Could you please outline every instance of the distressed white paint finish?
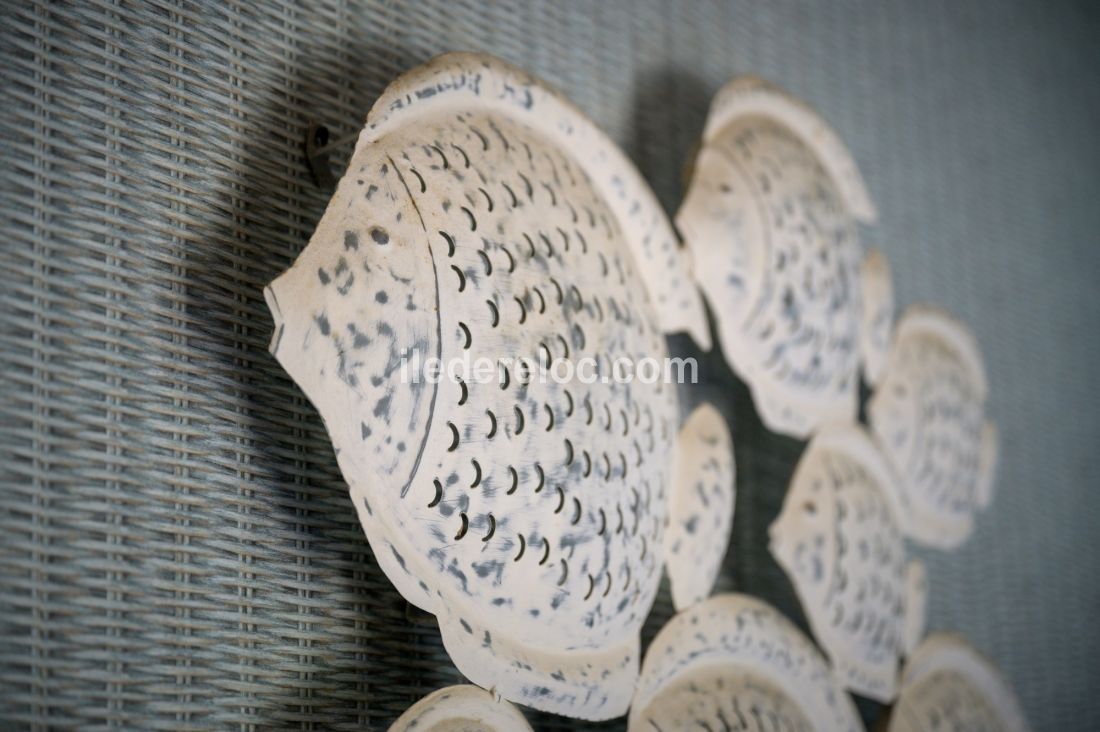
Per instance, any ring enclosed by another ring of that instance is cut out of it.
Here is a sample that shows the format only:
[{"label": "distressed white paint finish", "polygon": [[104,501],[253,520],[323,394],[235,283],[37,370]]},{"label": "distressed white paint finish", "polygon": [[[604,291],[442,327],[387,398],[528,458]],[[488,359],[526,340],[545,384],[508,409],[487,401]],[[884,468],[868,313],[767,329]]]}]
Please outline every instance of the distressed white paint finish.
[{"label": "distressed white paint finish", "polygon": [[687,327],[701,338],[701,311],[675,254],[671,230],[650,190],[614,145],[570,104],[513,67],[485,56],[452,53],[411,72],[389,87],[374,107],[344,175],[315,234],[294,266],[271,284],[265,295],[277,324],[271,350],[321,412],[377,561],[406,599],[437,616],[446,649],[468,679],[513,701],[571,716],[603,720],[626,712],[639,664],[639,630],[656,593],[662,560],[678,412],[674,386],[665,384],[555,383],[504,364],[490,381],[401,382],[402,357],[456,359],[596,359],[599,377],[608,375],[615,358],[665,357],[664,328]]},{"label": "distressed white paint finish", "polygon": [[866,254],[861,265],[860,275],[863,298],[860,328],[860,347],[864,378],[872,386],[879,384],[889,354],[893,332],[895,309],[892,280],[888,261],[884,253],[876,248],[870,248]]},{"label": "distressed white paint finish", "polygon": [[918,560],[910,560],[906,566],[905,588],[905,596],[908,601],[905,610],[905,620],[902,639],[902,647],[903,655],[908,656],[914,652],[924,637],[927,620],[927,599],[929,590],[927,572],[923,563]]},{"label": "distressed white paint finish", "polygon": [[888,728],[889,732],[934,732],[938,730],[965,730],[969,732],[1027,732],[1029,727],[1013,692],[990,661],[958,635],[937,632],[926,639],[905,666],[899,698],[892,711]]},{"label": "distressed white paint finish", "polygon": [[721,729],[773,729],[832,732],[863,729],[855,709],[817,648],[788,620],[764,601],[738,593],[715,596],[673,617],[657,635],[647,652],[628,725],[631,731]]},{"label": "distressed white paint finish", "polygon": [[358,142],[357,151],[378,141],[389,130],[407,124],[411,107],[418,114],[465,102],[472,103],[487,114],[497,114],[511,118],[569,154],[615,218],[634,257],[637,275],[650,293],[661,330],[666,333],[687,332],[705,350],[711,346],[704,308],[692,281],[689,255],[680,247],[672,227],[651,188],[623,152],[571,102],[535,78],[500,60],[484,54],[450,53],[407,73],[389,87],[376,103]]},{"label": "distressed white paint finish", "polygon": [[844,687],[885,703],[896,695],[899,660],[913,636],[920,634],[923,623],[926,587],[921,566],[907,567],[905,548],[891,486],[898,480],[870,437],[856,425],[829,425],[812,439],[795,470],[781,513],[770,529],[770,550],[791,579],[816,637],[830,658]]},{"label": "distressed white paint finish", "polygon": [[[750,387],[760,417],[770,429],[803,438],[824,423],[854,419],[857,409],[862,310],[860,263],[863,256],[855,222],[874,220],[875,212],[854,163],[837,136],[808,108],[761,80],[737,79],[721,90],[713,102],[688,192],[676,220],[693,257],[695,276],[716,317],[719,340],[729,362]],[[875,291],[867,299],[874,301],[882,293]]]},{"label": "distressed white paint finish", "polygon": [[490,693],[478,687],[470,685],[457,685],[437,690],[417,702],[392,724],[388,732],[530,732],[531,728],[520,711],[509,702],[497,699]]},{"label": "distressed white paint finish", "polygon": [[678,438],[677,465],[669,515],[669,528],[665,536],[665,554],[674,605],[678,611],[705,599],[710,593],[718,576],[728,544],[733,521],[736,495],[733,445],[725,419],[711,404],[703,404],[695,409],[682,427]]},{"label": "distressed white paint finish", "polygon": [[972,530],[974,512],[990,503],[997,451],[996,429],[985,417],[986,383],[984,368],[976,342],[964,324],[940,310],[926,306],[912,306],[900,317],[883,377],[868,405],[868,416],[874,435],[899,475],[895,490],[904,532],[917,541],[938,548],[952,548],[964,542]]}]

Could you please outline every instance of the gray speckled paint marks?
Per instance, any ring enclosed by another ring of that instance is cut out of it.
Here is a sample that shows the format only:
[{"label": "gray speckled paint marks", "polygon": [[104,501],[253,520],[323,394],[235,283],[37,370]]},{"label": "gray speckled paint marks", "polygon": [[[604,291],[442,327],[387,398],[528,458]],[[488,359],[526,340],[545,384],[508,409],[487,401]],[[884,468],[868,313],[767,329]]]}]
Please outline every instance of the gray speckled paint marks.
[{"label": "gray speckled paint marks", "polygon": [[647,652],[628,724],[630,732],[670,731],[687,729],[776,730],[851,732],[862,728],[850,699],[841,689],[815,646],[772,607],[748,595],[717,595],[675,616],[657,635]]},{"label": "gray speckled paint marks", "polygon": [[681,730],[741,730],[756,732],[779,730],[794,732],[811,732],[816,728],[795,701],[774,684],[765,679],[755,678],[752,672],[734,668],[700,670],[676,680],[662,691],[661,704],[651,706],[645,720],[648,731],[675,732]]},{"label": "gray speckled paint marks", "polygon": [[705,403],[694,410],[681,429],[677,445],[677,468],[669,515],[670,525],[666,537],[666,563],[670,579],[674,605],[680,611],[706,598],[713,587],[725,555],[734,516],[735,496],[735,471],[732,441],[723,416],[712,406]]},{"label": "gray speckled paint marks", "polygon": [[[476,608],[503,596],[509,603],[488,607],[506,628],[509,618],[526,617],[532,639],[539,629],[597,647],[641,622],[650,602],[658,570],[662,526],[653,507],[666,501],[674,401],[669,387],[527,382],[507,360],[522,356],[535,362],[592,357],[605,369],[620,355],[637,359],[665,351],[643,288],[639,287],[613,219],[569,157],[509,119],[471,111],[418,128],[394,166],[409,187],[429,230],[431,246],[446,275],[441,279],[441,320],[445,355],[485,357],[500,365],[494,382],[444,385],[444,436],[425,463],[426,503],[436,500],[436,484],[444,486],[435,512],[452,525],[436,548],[457,562],[448,572],[461,582],[455,588]],[[546,680],[523,686],[521,702],[575,706],[579,694],[556,691],[579,683],[564,671],[553,668]],[[596,249],[581,242],[597,242],[604,257],[621,262],[621,277],[608,281],[599,274]],[[598,700],[589,681],[587,685],[585,704]]]},{"label": "gray speckled paint marks", "polygon": [[923,306],[912,306],[900,319],[880,384],[869,403],[868,414],[873,433],[900,477],[895,488],[904,533],[920,542],[938,548],[952,548],[964,542],[972,530],[974,513],[990,503],[997,450],[996,429],[985,417],[986,381],[981,357],[974,339],[963,325],[942,311]]},{"label": "gray speckled paint marks", "polygon": [[874,216],[853,163],[841,144],[808,109],[757,80],[738,80],[725,87],[714,100],[690,187],[677,220],[695,259],[695,275],[716,316],[721,345],[730,363],[751,388],[758,411],[768,428],[802,438],[829,421],[854,419],[857,405],[862,297],[859,270],[862,253],[854,222]]},{"label": "gray speckled paint marks", "polygon": [[1011,689],[991,662],[960,637],[952,634],[939,633],[929,636],[908,661],[903,674],[901,692],[890,718],[888,732],[932,732],[936,730],[962,730],[987,732],[1028,732],[1029,726]]},{"label": "gray speckled paint marks", "polygon": [[841,684],[862,695],[888,703],[895,696],[899,660],[921,632],[925,588],[923,582],[910,581],[904,545],[891,490],[897,479],[872,440],[860,427],[828,426],[811,441],[797,467],[782,510],[770,531],[772,553],[792,580],[815,635],[833,663]]},{"label": "gray speckled paint marks", "polygon": [[[378,156],[362,155],[353,160],[354,171],[341,182],[329,210],[297,264],[268,287],[269,302],[277,298],[283,336],[275,354],[322,413],[330,432],[354,434],[354,440],[336,442],[342,450],[341,462],[403,482],[413,473],[416,455],[402,446],[421,443],[430,417],[424,385],[397,385],[395,376],[405,352],[432,347],[436,329],[434,286],[430,268],[425,268],[422,230],[412,221],[399,222],[396,215],[410,206],[402,191],[386,181]],[[369,232],[388,227],[407,244],[384,252]],[[386,292],[401,302],[407,298],[418,304],[416,312],[376,302],[376,292]],[[376,196],[374,205],[366,205],[364,195],[367,181],[377,181],[382,194]],[[399,332],[391,326],[399,318],[403,324]],[[399,387],[402,398],[394,400]]]},{"label": "gray speckled paint marks", "polygon": [[[402,79],[411,88],[400,96],[390,95],[368,122],[368,132],[382,129],[398,117],[407,117],[411,110],[445,106],[457,98],[496,109],[563,143],[573,151],[584,150],[576,158],[580,166],[573,172],[591,184],[612,210],[611,220],[616,219],[634,256],[637,275],[657,305],[655,316],[663,332],[687,331],[704,347],[709,347],[709,335],[702,303],[697,290],[690,285],[689,261],[676,242],[675,234],[649,187],[619,149],[568,102],[540,85],[538,81],[493,59],[480,63],[471,57],[451,54],[442,62],[433,62],[426,73],[412,72]],[[483,150],[495,142],[506,145],[495,123],[471,129]],[[565,172],[551,181],[554,185],[575,183]],[[524,180],[521,188],[512,187],[507,195],[521,195],[531,184]],[[445,145],[440,150],[448,155]]]},{"label": "gray speckled paint marks", "polygon": [[[276,355],[321,410],[366,530],[381,566],[408,600],[437,615],[446,647],[460,670],[476,683],[538,708],[594,720],[625,712],[638,670],[638,632],[655,594],[662,564],[677,413],[675,389],[665,384],[617,383],[607,377],[616,358],[664,358],[666,348],[649,284],[654,281],[642,238],[672,236],[650,191],[611,143],[573,108],[519,72],[489,58],[457,53],[409,73],[385,92],[373,111],[331,205],[299,263],[270,286],[288,334]],[[490,379],[445,378],[436,385],[401,379],[404,356],[470,364],[488,358]],[[596,379],[563,383],[523,372],[519,357],[536,364],[591,359]]]},{"label": "gray speckled paint marks", "polygon": [[498,700],[489,692],[471,685],[457,685],[437,690],[420,700],[399,717],[389,728],[390,732],[531,732],[531,728],[519,710],[507,701]]},{"label": "gray speckled paint marks", "polygon": [[[435,143],[411,143],[409,159],[399,164],[405,178],[418,169],[426,187],[418,207],[440,232],[432,243],[454,276],[442,280],[442,297],[455,304],[442,312],[443,332],[452,334],[450,346],[457,357],[468,351],[502,364],[518,355],[533,359],[634,356],[663,352],[660,337],[651,324],[643,289],[626,287],[628,273],[620,281],[598,282],[587,274],[594,253],[585,254],[575,243],[579,234],[571,209],[599,208],[599,197],[579,182],[577,190],[559,189],[553,180],[554,169],[570,170],[574,164],[506,119],[495,121],[470,111],[454,130],[446,120],[440,128],[421,130],[423,139],[451,139],[452,156],[441,155]],[[632,498],[631,490],[653,491],[640,480],[657,442],[669,444],[668,387],[630,388],[613,385],[526,384],[503,364],[496,383],[460,385],[449,413],[447,447],[436,454],[434,480],[460,474],[458,493],[445,489],[441,506],[464,498],[470,527],[506,533],[517,545],[544,545],[539,539],[553,533],[550,554],[534,552],[527,558],[542,565],[544,574],[570,582],[569,563],[586,544],[597,545],[600,503],[583,485],[604,483]],[[512,207],[498,171],[512,171],[512,186],[519,188],[523,174],[532,182],[531,199]],[[543,516],[529,516],[525,526],[491,512],[492,506],[502,501],[504,507],[529,505]],[[634,535],[644,507],[623,499],[603,509],[626,513],[628,530],[619,536]],[[473,131],[493,124],[500,136],[482,142]],[[571,333],[584,332],[592,347],[577,350]],[[506,236],[490,238],[479,233],[501,223]],[[590,566],[598,576],[614,568],[603,560]],[[440,199],[466,202],[445,212],[436,202]],[[628,470],[632,463],[640,471],[636,482]],[[566,555],[553,550],[561,543],[569,549]],[[597,301],[609,315],[600,320]],[[653,398],[661,400],[660,411],[654,411]],[[528,238],[537,244],[533,250],[524,246]],[[514,565],[515,554],[500,557]],[[497,445],[512,446],[503,455]],[[617,234],[606,245],[616,247]],[[657,464],[656,475],[667,469]]]}]

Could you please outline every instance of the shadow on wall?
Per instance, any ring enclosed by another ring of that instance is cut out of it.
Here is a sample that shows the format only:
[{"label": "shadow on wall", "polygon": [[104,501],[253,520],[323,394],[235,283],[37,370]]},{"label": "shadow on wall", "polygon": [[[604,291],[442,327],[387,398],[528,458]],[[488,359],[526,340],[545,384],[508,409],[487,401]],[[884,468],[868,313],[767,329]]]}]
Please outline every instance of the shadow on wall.
[{"label": "shadow on wall", "polygon": [[624,150],[653,189],[670,219],[679,207],[687,183],[684,174],[698,146],[714,90],[698,76],[685,70],[660,68],[640,73],[636,86],[637,90],[630,119],[633,125]]}]

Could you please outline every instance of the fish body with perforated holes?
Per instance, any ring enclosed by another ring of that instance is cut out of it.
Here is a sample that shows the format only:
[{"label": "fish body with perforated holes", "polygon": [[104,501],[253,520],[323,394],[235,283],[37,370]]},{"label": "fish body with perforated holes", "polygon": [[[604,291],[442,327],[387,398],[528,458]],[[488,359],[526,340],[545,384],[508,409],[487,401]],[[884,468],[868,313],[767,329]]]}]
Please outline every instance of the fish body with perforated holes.
[{"label": "fish body with perforated holes", "polygon": [[923,565],[907,557],[892,488],[897,478],[869,435],[856,425],[841,424],[824,427],[810,442],[796,468],[780,514],[769,529],[771,553],[790,578],[817,640],[831,661],[839,681],[848,690],[887,703],[896,695],[899,660],[916,646],[923,632],[927,587]]},{"label": "fish body with perforated holes", "polygon": [[868,403],[867,413],[872,432],[900,478],[894,485],[903,532],[920,543],[942,549],[952,549],[964,543],[973,529],[975,515],[991,503],[998,448],[997,427],[986,415],[987,382],[979,346],[970,330],[960,321],[938,308],[913,304],[903,314],[896,327],[880,383]]},{"label": "fish body with perforated holes", "polygon": [[719,343],[731,366],[748,386],[763,423],[771,430],[805,439],[828,422],[856,419],[861,362],[870,376],[876,375],[893,311],[886,261],[880,253],[865,253],[856,224],[872,222],[877,216],[855,162],[839,138],[811,108],[758,78],[738,78],[723,87],[712,102],[699,152],[692,165],[690,184],[676,219],[694,264],[694,274],[715,315]]},{"label": "fish body with perforated holes", "polygon": [[647,651],[628,724],[630,732],[709,730],[790,730],[794,732],[854,732],[863,728],[850,697],[845,694],[816,646],[773,607],[756,598],[740,594],[721,594],[710,598],[673,617],[657,634]]},{"label": "fish body with perforated holes", "polygon": [[[319,410],[336,449],[338,461],[378,562],[406,599],[437,616],[446,649],[465,676],[513,701],[577,717],[603,719],[624,713],[637,676],[640,628],[658,588],[677,436],[678,408],[674,385],[611,379],[614,361],[666,357],[665,330],[684,328],[703,334],[701,306],[676,253],[674,236],[651,191],[614,145],[570,104],[517,70],[488,57],[452,53],[395,81],[378,101],[317,231],[295,265],[271,284],[266,295],[277,326],[271,350]],[[561,361],[576,364],[577,379],[546,378],[537,367]],[[433,380],[432,359],[452,375]]]}]

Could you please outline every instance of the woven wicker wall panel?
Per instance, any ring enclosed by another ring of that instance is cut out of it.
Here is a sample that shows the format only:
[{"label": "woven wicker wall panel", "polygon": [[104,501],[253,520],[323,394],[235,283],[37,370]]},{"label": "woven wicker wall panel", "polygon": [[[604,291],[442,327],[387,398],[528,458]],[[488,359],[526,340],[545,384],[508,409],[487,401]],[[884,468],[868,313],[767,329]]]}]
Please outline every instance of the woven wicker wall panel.
[{"label": "woven wicker wall panel", "polygon": [[[145,730],[384,729],[426,693],[464,680],[443,647],[437,622],[410,607],[383,572],[365,536],[318,411],[267,350],[274,328],[261,291],[304,250],[334,191],[314,182],[301,148],[310,123],[326,124],[335,142],[355,138],[378,95],[396,76],[450,49],[484,49],[555,84],[597,121],[636,164],[668,213],[683,200],[682,167],[700,136],[710,100],[732,73],[758,72],[813,105],[848,144],[874,194],[880,221],[860,236],[888,253],[899,304],[928,299],[964,316],[979,340],[992,389],[985,407],[1000,431],[997,497],[958,552],[923,552],[934,585],[928,623],[960,630],[1004,669],[1037,729],[1092,730],[1097,727],[1100,637],[1094,624],[1100,551],[1097,432],[1100,394],[1088,364],[1097,362],[1099,180],[1097,176],[1096,13],[1024,2],[859,2],[840,10],[831,4],[695,2],[497,3],[342,0],[321,3],[177,1],[7,2],[0,32],[0,130],[7,164],[0,174],[0,362],[0,728],[109,728]],[[704,396],[717,404],[735,431],[739,487],[730,549],[715,586],[761,596],[809,633],[789,580],[767,551],[766,525],[777,515],[803,446],[762,426],[749,391],[716,353],[698,353],[677,336],[672,352],[699,356],[701,383],[679,398],[685,406]],[[675,611],[664,582],[643,631],[643,644]],[[523,712],[538,731],[574,729],[574,720],[527,709]],[[330,150],[332,169],[347,165],[351,144]]]}]

